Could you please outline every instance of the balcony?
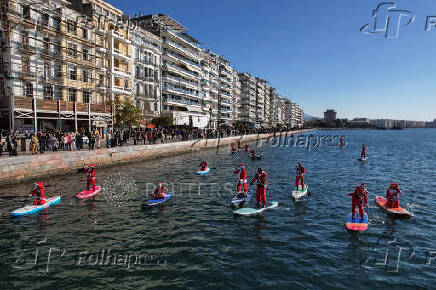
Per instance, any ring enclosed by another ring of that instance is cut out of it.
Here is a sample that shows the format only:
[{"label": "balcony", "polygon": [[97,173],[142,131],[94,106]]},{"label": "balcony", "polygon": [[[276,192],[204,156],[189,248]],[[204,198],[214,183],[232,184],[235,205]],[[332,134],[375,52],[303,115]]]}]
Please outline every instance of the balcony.
[{"label": "balcony", "polygon": [[197,63],[190,60],[186,58],[184,58],[174,53],[170,52],[167,49],[164,53],[164,56],[171,57],[176,60],[180,61],[185,64],[189,66],[193,66],[199,70],[201,69],[201,66]]},{"label": "balcony", "polygon": [[22,43],[17,43],[17,49],[23,54],[27,54],[32,55],[36,53],[36,47],[28,44]]},{"label": "balcony", "polygon": [[167,39],[165,39],[164,42],[165,43],[170,46],[177,49],[178,50],[184,53],[188,56],[195,59],[195,60],[199,60],[200,55],[198,53],[184,47],[174,42]]},{"label": "balcony", "polygon": [[170,84],[166,83],[163,83],[162,88],[164,90],[171,92],[180,93],[189,96],[189,97],[202,98],[202,95],[200,94],[196,91],[179,88],[175,87]]},{"label": "balcony", "polygon": [[114,30],[111,30],[111,35],[115,38],[123,42],[127,43],[131,43],[130,40],[129,40],[125,38],[124,37],[121,33]]},{"label": "balcony", "polygon": [[116,57],[120,58],[124,60],[129,61],[131,60],[131,57],[129,55],[123,54],[125,53],[115,48],[112,51],[113,56]]},{"label": "balcony", "polygon": [[164,63],[164,67],[168,68],[177,73],[181,73],[187,75],[187,76],[195,78],[200,79],[200,78],[199,74],[196,74],[179,66],[166,62]]},{"label": "balcony", "polygon": [[178,78],[173,76],[167,75],[166,75],[162,77],[162,80],[165,81],[165,80],[169,82],[180,84],[184,84],[184,85],[192,87],[196,89],[198,88],[198,83],[196,82],[191,81],[183,79],[184,78]]},{"label": "balcony", "polygon": [[130,71],[127,70],[127,71],[118,67],[114,67],[113,69],[113,73],[116,75],[126,78],[130,78],[131,74]]}]

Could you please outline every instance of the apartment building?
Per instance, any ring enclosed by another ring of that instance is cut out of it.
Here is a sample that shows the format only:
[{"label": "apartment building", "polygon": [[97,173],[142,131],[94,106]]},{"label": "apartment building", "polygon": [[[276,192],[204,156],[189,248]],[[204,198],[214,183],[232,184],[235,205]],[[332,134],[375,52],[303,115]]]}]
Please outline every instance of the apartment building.
[{"label": "apartment building", "polygon": [[68,131],[75,131],[81,128],[88,129],[93,125],[105,124],[112,125],[112,108],[103,104],[95,97],[96,84],[94,79],[95,73],[95,48],[93,40],[93,26],[79,13],[69,8],[69,1],[51,1],[39,2],[24,0],[5,1],[2,4],[2,36],[1,81],[0,113],[1,128],[31,132],[43,128],[51,127]]},{"label": "apartment building", "polygon": [[133,88],[132,97],[136,106],[142,110],[145,120],[150,121],[155,117],[160,115],[162,108],[161,81],[162,42],[160,38],[149,32],[139,26],[137,26],[131,31],[132,47],[132,59],[133,63],[132,67],[133,81]]},{"label": "apartment building", "polygon": [[209,117],[209,121],[208,128],[216,128],[218,124],[219,112],[219,68],[218,55],[208,50],[204,50],[201,63],[202,67],[201,80],[202,85],[202,89],[204,96],[204,109]]},{"label": "apartment building", "polygon": [[264,127],[265,125],[265,108],[266,88],[267,82],[264,80],[260,78],[256,77],[256,127]]},{"label": "apartment building", "polygon": [[222,124],[230,125],[232,124],[233,106],[233,70],[229,63],[229,61],[221,57],[218,58],[219,66],[219,90],[218,113],[218,125],[224,125]]},{"label": "apartment building", "polygon": [[198,41],[187,33],[187,29],[167,15],[159,14],[155,15],[139,16],[132,20],[136,23],[140,23],[141,27],[154,34],[162,39],[162,112],[173,117],[175,125],[184,125],[202,128],[206,128],[209,124],[209,116],[204,109],[204,94],[202,93],[201,76],[202,67],[201,64],[202,50]]},{"label": "apartment building", "polygon": [[241,102],[240,109],[240,113],[239,117],[241,121],[249,123],[252,126],[254,126],[256,119],[257,106],[256,97],[257,96],[256,89],[256,79],[248,73],[239,73],[239,78],[241,86],[241,93],[240,98]]},{"label": "apartment building", "polygon": [[268,84],[266,84],[265,87],[265,92],[264,111],[265,125],[266,127],[270,127],[271,125],[271,99],[273,99],[275,95],[275,88],[272,87]]},{"label": "apartment building", "polygon": [[241,112],[241,84],[237,70],[233,70],[233,89],[232,110],[232,118],[233,122],[238,121],[240,121],[239,116]]}]

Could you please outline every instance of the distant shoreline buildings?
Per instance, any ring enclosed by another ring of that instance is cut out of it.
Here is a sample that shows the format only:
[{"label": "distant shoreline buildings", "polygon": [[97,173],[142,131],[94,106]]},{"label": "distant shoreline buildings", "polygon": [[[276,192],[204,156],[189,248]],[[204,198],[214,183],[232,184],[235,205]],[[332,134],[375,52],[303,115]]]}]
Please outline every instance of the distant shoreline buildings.
[{"label": "distant shoreline buildings", "polygon": [[186,28],[170,17],[162,14],[130,17],[115,7],[101,0],[49,0],[42,2],[27,0],[2,0],[2,14],[0,90],[0,129],[36,130],[50,128],[68,131],[76,131],[80,128],[103,127],[113,127],[115,111],[112,102],[118,100],[129,100],[142,111],[144,117],[141,123],[145,127],[155,117],[164,115],[173,117],[174,125],[183,125],[201,128],[214,128],[241,122],[246,123],[251,127],[271,127],[275,126],[302,127],[304,113],[302,108],[287,98],[280,96],[266,80],[235,70],[228,60],[202,47],[200,42],[188,34]]},{"label": "distant shoreline buildings", "polygon": [[415,128],[436,128],[436,118],[433,122],[417,121],[404,120],[386,119],[379,119],[359,118],[355,118],[351,120],[345,119],[337,119],[337,112],[333,110],[329,109],[324,112],[324,117],[323,121],[328,124],[333,124],[336,122],[343,126],[345,123],[351,127],[361,127],[366,128],[371,127],[383,129],[392,129]]}]

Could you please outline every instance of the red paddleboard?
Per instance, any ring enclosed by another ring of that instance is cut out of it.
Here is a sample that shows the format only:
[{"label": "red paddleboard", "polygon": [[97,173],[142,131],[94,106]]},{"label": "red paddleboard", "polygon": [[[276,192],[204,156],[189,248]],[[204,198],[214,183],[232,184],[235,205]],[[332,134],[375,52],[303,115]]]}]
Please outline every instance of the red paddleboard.
[{"label": "red paddleboard", "polygon": [[86,190],[78,193],[76,196],[79,199],[84,199],[97,195],[101,189],[101,187],[100,186],[96,186],[95,189],[95,191],[91,190]]},{"label": "red paddleboard", "polygon": [[387,213],[397,217],[409,218],[411,217],[411,213],[407,210],[399,206],[400,207],[394,208],[387,208],[385,207],[387,203],[387,199],[380,196],[377,196],[376,199],[376,204],[380,207],[384,209]]},{"label": "red paddleboard", "polygon": [[368,216],[369,215],[365,214],[363,219],[361,219],[359,214],[357,213],[356,212],[354,220],[352,217],[352,213],[350,213],[347,218],[346,224],[345,225],[347,229],[347,230],[354,231],[365,231],[368,227],[369,221]]}]

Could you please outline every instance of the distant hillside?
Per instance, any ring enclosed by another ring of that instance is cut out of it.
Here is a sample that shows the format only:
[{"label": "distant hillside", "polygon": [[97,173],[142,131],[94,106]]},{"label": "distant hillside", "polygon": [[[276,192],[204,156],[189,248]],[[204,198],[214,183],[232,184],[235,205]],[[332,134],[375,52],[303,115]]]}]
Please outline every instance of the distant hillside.
[{"label": "distant hillside", "polygon": [[315,117],[305,113],[304,116],[304,120],[306,121],[310,121],[316,119],[320,119],[317,117]]}]

